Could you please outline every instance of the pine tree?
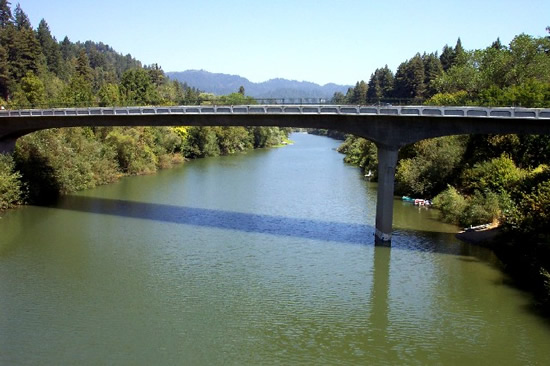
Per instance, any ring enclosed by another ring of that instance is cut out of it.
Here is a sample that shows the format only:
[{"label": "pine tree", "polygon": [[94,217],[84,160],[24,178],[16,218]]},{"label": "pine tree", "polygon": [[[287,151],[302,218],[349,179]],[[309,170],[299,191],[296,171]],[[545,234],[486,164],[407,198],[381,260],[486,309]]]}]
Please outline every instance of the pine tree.
[{"label": "pine tree", "polygon": [[499,37],[498,36],[497,40],[492,43],[491,48],[498,50],[504,49],[503,48],[503,46],[501,42]]},{"label": "pine tree", "polygon": [[146,70],[139,68],[128,70],[123,74],[120,85],[121,93],[124,98],[124,102],[129,105],[138,105],[157,104],[159,97],[154,84],[153,84],[149,73]]},{"label": "pine tree", "polygon": [[367,99],[367,91],[368,87],[366,83],[362,80],[362,81],[356,83],[356,85],[354,89],[353,90],[353,94],[352,99],[350,102],[353,104],[357,104],[362,105],[366,103]]},{"label": "pine tree", "polygon": [[385,67],[381,69],[379,73],[378,78],[379,83],[382,90],[382,94],[383,98],[390,98],[393,96],[394,80],[394,76],[393,74],[387,65],[385,65]]},{"label": "pine tree", "polygon": [[8,53],[8,57],[10,78],[13,82],[19,80],[30,71],[36,74],[39,68],[40,61],[42,56],[40,45],[35,35],[34,31],[30,28],[24,27],[20,29],[10,25],[4,29],[2,42]]},{"label": "pine tree", "polygon": [[419,53],[416,56],[400,65],[396,73],[395,80],[395,96],[398,98],[402,98],[417,103],[422,101],[426,92],[425,81],[424,64]]},{"label": "pine tree", "polygon": [[61,53],[57,41],[52,36],[49,29],[48,25],[44,19],[42,19],[39,24],[36,34],[38,40],[42,48],[42,52],[45,56],[47,65],[49,70],[59,76],[62,61],[61,57]]},{"label": "pine tree", "polygon": [[368,84],[367,95],[367,100],[369,103],[373,103],[380,102],[383,96],[382,88],[381,88],[379,80],[379,76],[380,72],[377,68],[374,73],[371,76]]},{"label": "pine tree", "polygon": [[61,53],[64,60],[67,61],[76,56],[75,52],[74,51],[74,46],[71,42],[67,36],[65,36],[62,42],[60,47],[61,49]]},{"label": "pine tree", "polygon": [[424,70],[425,76],[424,83],[426,87],[426,93],[425,97],[428,98],[436,94],[437,92],[431,83],[440,76],[443,72],[443,68],[439,59],[436,54],[423,54],[422,58],[424,65]]},{"label": "pine tree", "polygon": [[0,28],[5,29],[9,24],[13,24],[13,18],[10,7],[10,2],[6,0],[0,0]]},{"label": "pine tree", "polygon": [[148,70],[151,80],[152,81],[154,85],[159,86],[165,83],[165,76],[164,72],[160,66],[156,63],[148,67],[146,67],[146,70]]},{"label": "pine tree", "polygon": [[93,80],[93,70],[90,66],[89,60],[87,56],[85,49],[81,49],[78,57],[76,63],[76,73],[89,83]]},{"label": "pine tree", "polygon": [[425,84],[425,79],[424,64],[419,53],[411,59],[409,63],[407,72],[408,80],[411,90],[411,97],[417,102],[422,100],[425,96],[426,89]]},{"label": "pine tree", "polygon": [[10,77],[9,72],[8,53],[6,49],[0,44],[0,98],[7,100],[9,95],[9,87]]},{"label": "pine tree", "polygon": [[457,65],[464,65],[467,61],[467,54],[462,45],[461,40],[462,39],[458,38],[453,54],[453,59],[452,66]]},{"label": "pine tree", "polygon": [[410,98],[410,92],[407,80],[407,65],[408,61],[400,64],[397,69],[395,76],[394,87],[394,97],[399,99],[404,98]]},{"label": "pine tree", "polygon": [[18,30],[27,29],[32,29],[32,27],[30,21],[28,17],[23,11],[20,6],[20,4],[17,4],[15,11],[15,25],[17,26]]},{"label": "pine tree", "polygon": [[439,57],[443,69],[445,72],[452,67],[454,60],[454,55],[455,53],[453,48],[447,45],[445,45],[442,52],[440,59]]}]

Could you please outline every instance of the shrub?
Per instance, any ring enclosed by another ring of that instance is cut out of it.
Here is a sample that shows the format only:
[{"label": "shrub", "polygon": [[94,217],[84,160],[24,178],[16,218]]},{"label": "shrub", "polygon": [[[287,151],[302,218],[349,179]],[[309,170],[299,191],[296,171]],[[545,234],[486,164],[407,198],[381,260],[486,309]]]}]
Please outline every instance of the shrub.
[{"label": "shrub", "polygon": [[449,185],[446,190],[437,195],[433,200],[434,206],[440,210],[442,219],[447,222],[451,223],[458,224],[466,208],[467,203],[466,200],[454,187]]},{"label": "shrub", "polygon": [[23,197],[23,193],[21,181],[21,174],[15,170],[15,164],[11,155],[7,154],[0,154],[0,210],[9,208],[21,203]]}]

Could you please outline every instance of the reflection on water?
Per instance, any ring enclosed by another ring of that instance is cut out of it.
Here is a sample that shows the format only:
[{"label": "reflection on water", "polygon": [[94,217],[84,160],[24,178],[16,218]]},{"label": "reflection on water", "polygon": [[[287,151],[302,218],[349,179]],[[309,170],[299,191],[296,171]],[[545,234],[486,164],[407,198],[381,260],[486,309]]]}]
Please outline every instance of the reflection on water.
[{"label": "reflection on water", "polygon": [[342,163],[342,156],[333,151],[338,141],[297,133],[294,146],[227,157],[198,160],[157,175],[125,179],[120,183],[65,197],[56,207],[31,207],[7,213],[0,221],[0,364],[82,365],[277,364],[542,364],[550,358],[550,328],[526,309],[531,298],[508,285],[489,251],[457,242],[452,233],[456,228],[436,222],[433,212],[399,202],[395,204],[395,230],[392,248],[374,247],[373,233],[376,184],[363,181],[358,170]]}]

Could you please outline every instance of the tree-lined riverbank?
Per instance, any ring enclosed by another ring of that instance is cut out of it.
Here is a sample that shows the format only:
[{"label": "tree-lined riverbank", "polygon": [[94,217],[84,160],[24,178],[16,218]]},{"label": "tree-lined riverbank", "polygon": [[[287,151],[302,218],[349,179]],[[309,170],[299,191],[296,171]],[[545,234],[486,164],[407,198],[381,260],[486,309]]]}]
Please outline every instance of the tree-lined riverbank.
[{"label": "tree-lined riverbank", "polygon": [[[113,127],[109,128],[83,128],[57,129],[35,132],[19,139],[13,156],[4,155],[0,157],[0,210],[28,202],[35,203],[50,202],[61,195],[116,181],[122,176],[147,174],[181,163],[187,159],[230,154],[246,150],[280,145],[288,135],[288,130],[276,128],[212,127]],[[0,105],[10,108],[106,106],[127,105],[171,105],[201,103],[232,104],[253,104],[254,100],[244,95],[244,90],[225,96],[208,95],[186,85],[166,78],[162,69],[157,65],[144,66],[130,55],[121,55],[107,45],[90,41],[73,43],[66,36],[61,43],[53,37],[44,19],[34,31],[27,16],[19,5],[12,11],[7,1],[0,0]]]}]

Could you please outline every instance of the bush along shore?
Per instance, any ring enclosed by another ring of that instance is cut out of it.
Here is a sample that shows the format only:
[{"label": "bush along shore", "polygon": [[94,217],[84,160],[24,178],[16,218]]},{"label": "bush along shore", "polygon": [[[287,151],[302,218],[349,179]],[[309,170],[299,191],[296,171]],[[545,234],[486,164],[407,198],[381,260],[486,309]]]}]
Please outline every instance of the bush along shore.
[{"label": "bush along shore", "polygon": [[158,169],[169,168],[188,159],[230,154],[254,148],[261,148],[281,145],[287,138],[289,130],[274,128],[210,127],[134,127],[130,128],[112,127],[99,128],[75,128],[44,130],[19,138],[14,155],[0,154],[0,209],[7,209],[24,203],[43,204],[52,202],[60,195],[113,182],[123,176],[155,173]]}]

